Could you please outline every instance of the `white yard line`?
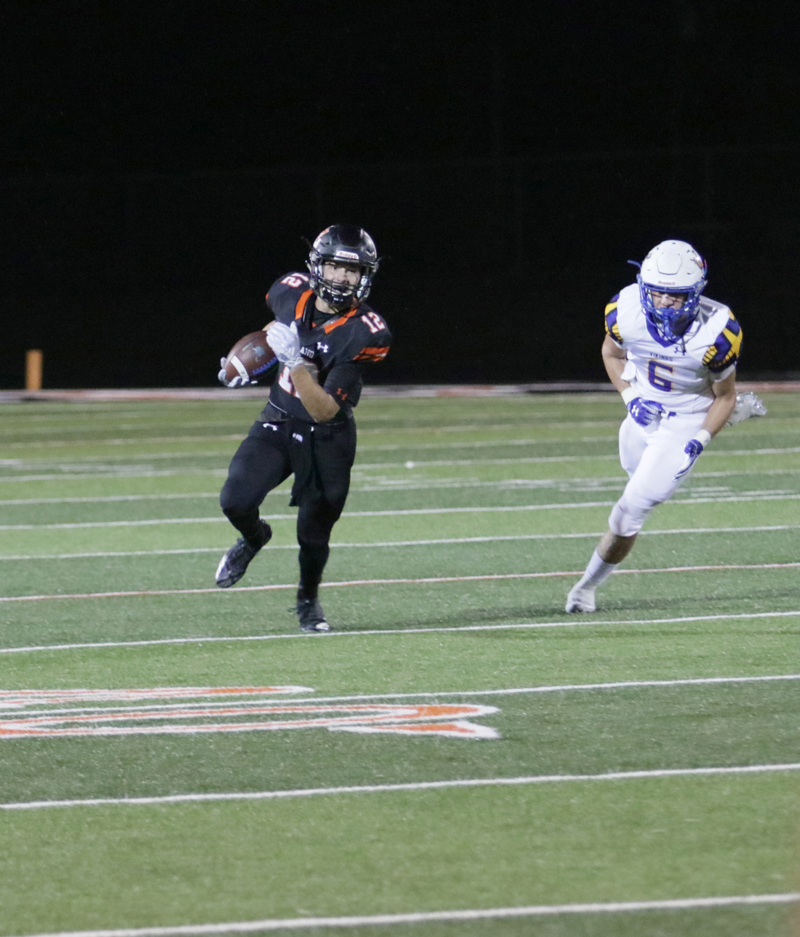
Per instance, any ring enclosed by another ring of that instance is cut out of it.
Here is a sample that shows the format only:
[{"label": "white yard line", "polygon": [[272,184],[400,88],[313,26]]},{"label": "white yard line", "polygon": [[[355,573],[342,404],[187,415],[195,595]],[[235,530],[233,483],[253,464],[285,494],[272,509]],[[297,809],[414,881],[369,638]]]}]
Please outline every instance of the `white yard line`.
[{"label": "white yard line", "polygon": [[[557,456],[527,457],[500,459],[435,460],[392,463],[375,463],[358,466],[363,469],[414,467],[439,467],[485,465],[535,464],[588,462],[612,460],[618,460],[618,454],[614,452],[609,454],[570,456]],[[781,454],[795,454],[800,452],[800,447],[789,447],[785,448],[773,448],[730,450],[709,450],[704,456],[706,460],[717,457],[776,455]]]},{"label": "white yard line", "polygon": [[[410,452],[422,450],[453,449],[470,449],[514,447],[529,445],[533,446],[617,441],[617,433],[598,436],[571,437],[567,439],[524,438],[481,440],[468,441],[423,443],[413,442],[359,445],[359,452],[396,451],[406,451]],[[480,432],[480,430],[468,426],[463,432]],[[552,428],[552,424],[548,424],[548,428]],[[441,432],[437,429],[435,433]]]},{"label": "white yard line", "polygon": [[214,492],[142,494],[126,494],[103,496],[58,497],[7,499],[0,500],[0,506],[7,507],[52,504],[83,504],[172,500],[189,500],[207,498],[219,498],[219,491]]},{"label": "white yard line", "polygon": [[[416,547],[434,545],[462,545],[509,541],[527,541],[599,538],[603,532],[583,532],[578,533],[502,535],[461,538],[446,538],[415,540],[367,542],[333,542],[330,547],[337,549],[355,548],[360,549],[407,547]],[[208,547],[130,551],[109,551],[34,555],[30,554],[0,556],[0,561],[19,561],[100,558],[218,553],[228,547],[222,546]],[[639,536],[701,534],[718,534],[787,531],[799,529],[800,525],[764,525],[741,527],[654,529],[641,531]],[[265,551],[282,550],[297,550],[296,544],[271,544],[261,549]]]},{"label": "white yard line", "polygon": [[[183,475],[222,477],[227,476],[227,468],[222,466],[205,468],[187,467],[176,469],[157,470],[144,467],[141,463],[156,460],[185,457],[179,454],[150,454],[140,457],[140,464],[113,466],[93,472],[70,472],[66,471],[23,475],[0,475],[0,483],[23,483],[41,481],[65,481],[94,479],[115,480],[161,477],[179,477]],[[356,463],[353,473],[376,471],[397,470],[401,473],[410,469],[447,466],[462,467],[487,465],[550,464],[607,461],[614,461],[618,456],[609,454],[596,456],[550,457],[497,460],[470,460],[439,462],[409,461],[398,463],[389,462],[365,464]],[[792,468],[762,472],[736,471],[695,473],[694,478],[732,476],[751,474],[783,474],[798,471]],[[220,453],[192,453],[192,459],[213,457],[217,458]],[[759,454],[742,451],[729,453],[731,455]],[[95,460],[91,457],[86,457],[79,461],[89,464]],[[775,450],[772,454],[799,451],[795,450]],[[103,457],[103,461],[110,462],[113,457]],[[0,461],[0,469],[6,467]],[[453,487],[470,487],[471,485],[457,486]],[[707,457],[714,455],[713,451]]]},{"label": "white yard line", "polygon": [[[66,593],[13,596],[0,596],[0,603],[68,599],[92,599],[176,595],[213,594],[234,594],[243,592],[278,591],[297,588],[296,583],[256,586],[241,586],[232,592],[214,587],[183,589],[114,591],[90,593]],[[527,579],[579,577],[582,571],[567,571],[537,572],[498,574],[484,574],[461,576],[388,578],[325,582],[320,585],[326,587],[341,587],[408,584],[419,585],[482,581],[497,581],[515,579]],[[614,575],[661,573],[676,573],[741,570],[788,569],[800,567],[800,561],[784,563],[749,564],[723,564],[654,568],[626,569],[616,571]]]},{"label": "white yard line", "polygon": [[70,447],[80,448],[84,447],[119,446],[168,443],[173,445],[181,443],[212,442],[218,442],[225,443],[233,441],[239,441],[244,438],[245,432],[238,432],[233,434],[226,434],[183,436],[143,437],[55,440],[3,443],[3,450],[18,449],[48,449]]},{"label": "white yard line", "polygon": [[[514,490],[557,488],[564,491],[596,491],[622,489],[625,480],[620,476],[566,479],[562,478],[478,480],[431,479],[409,483],[400,475],[395,477],[385,476],[386,484],[373,483],[370,487],[350,487],[351,494],[360,492],[431,491],[483,488],[500,488]],[[187,500],[219,497],[219,490],[208,492],[191,492],[148,494],[128,494],[97,496],[53,497],[4,499],[0,500],[0,506],[19,506],[51,504],[96,503],[162,500]],[[693,479],[755,476],[759,477],[798,474],[800,468],[787,468],[760,472],[749,470],[694,473]],[[172,476],[181,472],[149,473],[145,476],[124,474],[123,478],[150,477],[154,474]],[[64,475],[52,476],[36,476],[36,480],[64,480]],[[286,493],[287,488],[280,487],[268,493],[273,495]],[[69,475],[70,480],[78,477],[96,479],[99,475],[92,474],[83,476]],[[0,481],[21,480],[6,478]],[[687,487],[684,491],[689,493],[692,489]]]},{"label": "white yard line", "polygon": [[364,637],[440,633],[452,633],[506,630],[525,630],[588,627],[676,624],[705,621],[752,620],[799,617],[799,609],[788,611],[691,616],[657,619],[595,620],[582,617],[549,622],[531,622],[439,627],[417,627],[394,629],[369,629],[354,631],[333,631],[326,634],[314,634],[298,633],[257,635],[181,637],[109,642],[80,642],[54,645],[1,647],[0,654],[32,653],[82,649],[106,649],[124,647],[145,647],[163,645],[179,645],[215,643],[233,643],[254,641],[326,639],[341,637]]},{"label": "white yard line", "polygon": [[[800,681],[800,673],[739,676],[722,676],[610,682],[581,684],[565,684],[470,690],[459,689],[394,693],[362,694],[321,697],[307,695],[315,692],[313,688],[293,686],[271,689],[272,694],[284,694],[274,704],[276,708],[306,706],[312,711],[321,705],[362,704],[391,701],[410,701],[491,696],[513,696],[537,694],[696,686],[736,685]],[[175,710],[186,711],[197,709],[208,711],[229,707],[235,698],[237,706],[264,708],[264,696],[258,695],[255,700],[240,701],[239,697],[248,697],[248,691],[243,688],[241,693],[226,693],[225,701],[191,703],[184,700],[204,695],[203,691],[181,694],[181,703],[139,702],[143,698],[149,700],[175,697],[174,689],[156,688],[152,690],[50,690],[46,691],[26,690],[20,691],[4,690],[0,705],[0,721],[16,716],[20,702],[25,706],[25,717],[63,715],[64,708],[46,709],[35,699],[37,692],[49,696],[63,696],[90,699],[129,700],[133,702],[138,713],[169,714]],[[130,711],[130,706],[75,706],[70,703],[68,711],[71,716],[77,713],[124,713]]]},{"label": "white yard line", "polygon": [[[161,421],[157,429],[163,431],[173,425],[178,432],[187,428],[202,429],[218,426],[230,429],[233,425],[241,426],[241,431],[234,433],[209,433],[197,436],[135,436],[114,438],[110,440],[95,437],[69,438],[69,434],[95,429],[94,423],[73,424],[67,427],[57,418],[51,416],[49,425],[29,427],[26,420],[15,421],[19,424],[12,427],[12,420],[4,417],[4,423],[8,428],[6,435],[21,437],[63,434],[64,438],[52,440],[16,439],[13,445],[37,448],[46,445],[58,446],[69,445],[90,446],[107,442],[153,443],[191,441],[212,441],[244,438],[253,422],[228,420],[192,421]],[[421,437],[442,433],[520,433],[527,429],[540,432],[544,430],[575,430],[603,427],[614,431],[602,437],[616,439],[620,422],[615,420],[583,420],[551,422],[550,415],[545,414],[538,418],[503,424],[473,422],[461,424],[420,426],[359,426],[359,436],[388,436],[417,434]],[[137,432],[147,428],[144,424],[125,425],[124,419],[135,419],[130,416],[118,419],[112,414],[105,417],[101,416],[98,421],[108,424],[108,430]],[[536,443],[553,441],[534,436],[522,438],[522,442],[530,441]],[[779,422],[792,424],[798,421],[786,417]],[[413,442],[397,444],[397,448],[413,446]],[[437,448],[435,444],[422,443],[427,448]],[[502,439],[497,441],[504,444],[511,441]],[[779,421],[771,420],[770,426]],[[7,442],[3,448],[13,444]]]},{"label": "white yard line", "polygon": [[23,483],[45,481],[102,480],[125,480],[129,479],[204,475],[221,478],[227,476],[227,469],[221,468],[198,469],[194,468],[187,468],[172,470],[153,470],[137,467],[135,471],[118,470],[103,472],[65,472],[46,474],[34,474],[15,476],[0,476],[0,483],[7,483],[18,482]]},{"label": "white yard line", "polygon": [[800,771],[800,763],[643,770],[583,775],[547,775],[506,778],[485,778],[403,783],[379,785],[357,785],[326,788],[296,789],[250,792],[229,792],[194,794],[182,794],[133,798],[98,798],[0,803],[0,810],[15,811],[55,808],[110,806],[143,806],[184,803],[231,801],[252,801],[320,796],[463,788],[518,786],[558,783],[640,780],[698,776],[734,775]]},{"label": "white yard line", "polygon": [[[523,511],[566,510],[613,506],[614,500],[591,501],[502,506],[469,506],[373,511],[350,511],[343,514],[343,518],[458,514],[523,512]],[[0,531],[21,531],[134,527],[184,524],[229,523],[222,514],[211,517],[164,518],[158,519],[60,523],[52,524],[10,524],[0,525]],[[690,497],[672,499],[671,505],[692,505],[709,503],[787,501],[800,500],[800,493],[787,494],[782,492],[773,494],[725,495],[714,497]],[[270,514],[269,520],[296,520],[296,514]]]},{"label": "white yard line", "polygon": [[[547,429],[565,429],[570,430],[605,427],[619,431],[620,420],[584,420],[551,422],[552,414],[527,414],[525,418],[516,422],[503,424],[477,421],[463,424],[417,426],[382,426],[372,427],[368,424],[376,419],[371,416],[365,426],[360,423],[358,428],[359,436],[417,434],[422,436],[434,433],[472,433],[493,432],[502,433],[523,431],[525,427],[538,430]],[[796,422],[795,418],[786,418],[786,422]]]},{"label": "white yard line", "polygon": [[531,687],[518,687],[499,689],[434,691],[413,693],[367,694],[344,696],[316,697],[282,698],[282,702],[306,702],[310,704],[366,702],[378,700],[415,700],[434,697],[447,697],[504,696],[608,690],[675,687],[674,686],[738,685],[743,684],[800,681],[800,673],[741,676],[727,676],[628,681],[582,684],[546,685]]},{"label": "white yard line", "polygon": [[[126,445],[195,442],[226,442],[242,440],[247,433],[244,429],[241,433],[229,434],[188,436],[107,438],[15,441],[3,443],[3,450],[24,449],[60,448],[72,446],[77,448]],[[599,436],[572,437],[566,440],[556,439],[526,438],[462,441],[429,443],[365,444],[359,447],[360,451],[378,451],[460,449],[529,445],[545,445],[616,441],[617,433],[611,433]],[[460,428],[465,434],[483,431],[480,427],[465,426]],[[431,431],[420,431],[420,435],[441,432],[438,428]],[[566,428],[574,430],[574,425]]]},{"label": "white yard line", "polygon": [[40,457],[36,459],[22,457],[11,459],[0,459],[0,467],[13,468],[38,466],[43,467],[57,467],[64,464],[81,466],[89,464],[104,466],[106,463],[113,464],[119,467],[119,463],[139,466],[144,462],[155,460],[212,458],[218,459],[225,455],[222,450],[209,451],[175,452],[165,451],[150,453],[110,453],[96,454],[62,455],[60,459]]},{"label": "white yard line", "polygon": [[[528,457],[507,459],[425,460],[387,462],[356,464],[356,469],[367,470],[382,469],[402,469],[410,467],[424,467],[531,464],[574,463],[618,460],[618,456],[616,452],[596,455]],[[711,449],[703,455],[705,461],[716,457],[749,456],[792,454],[800,453],[800,447],[747,449],[735,450],[719,450]],[[205,457],[218,458],[225,455],[225,451],[221,449],[214,452],[167,452],[142,454],[137,452],[135,460],[139,464],[154,460],[175,458],[194,459]],[[103,455],[86,455],[72,458],[75,463],[112,462],[116,459],[132,459],[130,454],[121,455],[105,454]],[[8,466],[17,463],[32,460],[1,460],[0,466]],[[1,480],[17,480],[9,477]],[[70,477],[65,474],[56,477]]]},{"label": "white yard line", "polygon": [[769,893],[757,895],[702,897],[679,899],[532,906],[369,915],[269,919],[239,922],[83,931],[65,931],[21,936],[26,937],[190,937],[194,935],[209,935],[287,930],[302,930],[326,927],[335,928],[435,922],[487,920],[533,917],[548,917],[572,914],[624,913],[665,910],[670,911],[725,907],[784,904],[800,901],[800,893]]}]

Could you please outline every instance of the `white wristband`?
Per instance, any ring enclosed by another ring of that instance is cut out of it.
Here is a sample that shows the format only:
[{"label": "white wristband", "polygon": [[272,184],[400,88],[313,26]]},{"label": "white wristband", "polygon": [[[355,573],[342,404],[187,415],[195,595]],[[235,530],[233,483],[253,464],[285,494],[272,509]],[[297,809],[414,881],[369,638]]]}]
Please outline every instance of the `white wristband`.
[{"label": "white wristband", "polygon": [[623,402],[627,405],[631,400],[640,395],[634,386],[629,386],[621,391],[621,395]]},{"label": "white wristband", "polygon": [[701,429],[695,434],[694,438],[705,448],[711,440],[712,436],[706,429]]}]

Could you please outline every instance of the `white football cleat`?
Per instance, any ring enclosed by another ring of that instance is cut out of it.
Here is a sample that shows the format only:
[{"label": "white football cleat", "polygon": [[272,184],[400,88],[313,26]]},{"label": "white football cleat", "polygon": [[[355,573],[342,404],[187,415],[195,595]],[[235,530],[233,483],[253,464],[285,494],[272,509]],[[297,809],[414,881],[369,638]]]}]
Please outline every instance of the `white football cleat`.
[{"label": "white football cleat", "polygon": [[565,611],[569,613],[590,613],[596,611],[595,594],[594,590],[575,586],[569,591],[565,607]]},{"label": "white football cleat", "polygon": [[766,415],[768,411],[762,400],[754,392],[747,392],[737,394],[735,407],[728,421],[725,425],[731,426],[748,419],[752,417],[761,417]]}]

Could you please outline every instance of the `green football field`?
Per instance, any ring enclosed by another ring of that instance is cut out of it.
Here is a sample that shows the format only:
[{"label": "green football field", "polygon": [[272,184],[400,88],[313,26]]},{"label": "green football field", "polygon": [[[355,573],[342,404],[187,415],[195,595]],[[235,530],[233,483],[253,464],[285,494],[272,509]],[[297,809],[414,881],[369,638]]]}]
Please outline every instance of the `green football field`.
[{"label": "green football field", "polygon": [[346,513],[336,527],[321,600],[334,630],[328,635],[300,634],[293,612],[298,553],[288,484],[267,496],[263,509],[275,533],[236,588],[215,589],[213,572],[236,535],[218,508],[218,495],[231,456],[261,406],[233,392],[211,399],[0,403],[0,934],[4,937],[82,932],[133,937],[268,932],[395,937],[574,937],[724,937],[798,934],[800,811],[800,393],[764,393],[769,414],[727,430],[711,444],[685,488],[652,515],[631,556],[598,594],[597,614],[565,615],[565,594],[584,568],[623,484],[615,435],[624,410],[616,394],[525,394],[479,397],[365,397],[358,409],[359,451]]}]

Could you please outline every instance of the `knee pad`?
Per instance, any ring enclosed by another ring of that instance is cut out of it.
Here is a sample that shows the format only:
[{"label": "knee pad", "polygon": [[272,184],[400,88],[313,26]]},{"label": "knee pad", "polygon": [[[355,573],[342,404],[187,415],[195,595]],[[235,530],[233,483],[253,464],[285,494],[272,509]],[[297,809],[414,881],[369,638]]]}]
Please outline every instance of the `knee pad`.
[{"label": "knee pad", "polygon": [[259,502],[254,502],[248,503],[248,499],[242,496],[242,493],[236,490],[235,486],[227,487],[223,488],[220,497],[220,506],[223,512],[230,521],[253,513],[258,514]]},{"label": "knee pad", "polygon": [[647,517],[655,506],[654,502],[647,502],[628,498],[624,495],[613,508],[608,519],[609,529],[618,536],[629,537],[636,535],[641,530]]},{"label": "knee pad", "polygon": [[305,512],[301,511],[298,517],[297,530],[297,539],[301,548],[310,550],[321,549],[327,549],[335,519],[330,517],[320,516],[310,516]]}]

